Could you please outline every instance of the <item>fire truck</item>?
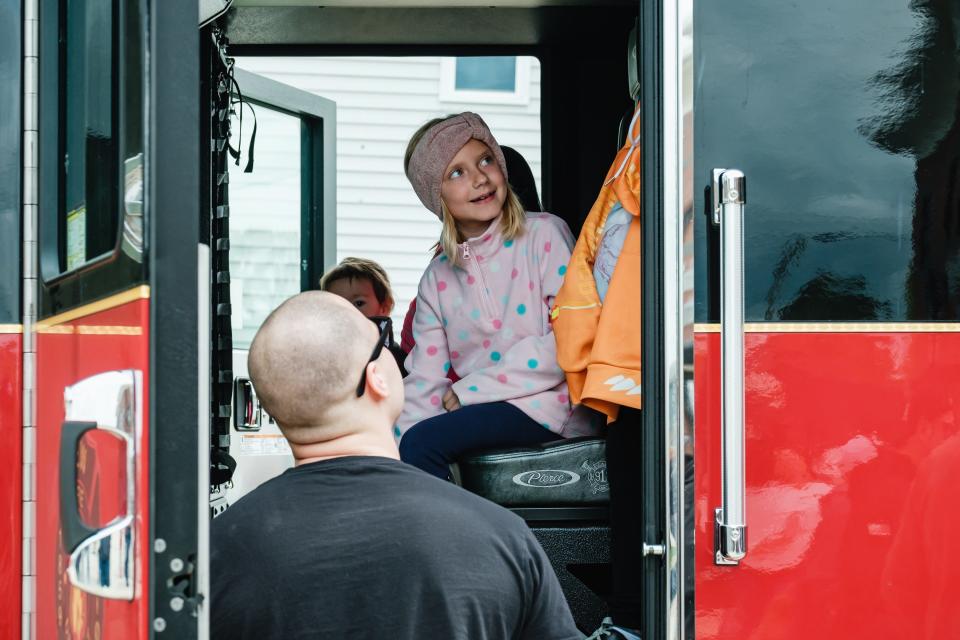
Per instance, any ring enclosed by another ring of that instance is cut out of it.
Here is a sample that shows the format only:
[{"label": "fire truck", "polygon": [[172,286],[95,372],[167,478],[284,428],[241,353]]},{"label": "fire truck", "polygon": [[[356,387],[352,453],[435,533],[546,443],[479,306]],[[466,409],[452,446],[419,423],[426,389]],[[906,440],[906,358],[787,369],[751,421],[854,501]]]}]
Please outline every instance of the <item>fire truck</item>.
[{"label": "fire truck", "polygon": [[[301,252],[298,290],[310,289],[335,258],[336,107],[330,100],[234,69],[234,56],[467,56],[532,55],[541,61],[543,204],[578,232],[617,147],[629,138],[642,156],[642,326],[636,328],[642,360],[643,409],[635,426],[643,443],[634,465],[642,532],[636,539],[645,638],[959,638],[956,470],[960,463],[960,5],[952,0],[806,2],[657,0],[328,0],[322,4],[297,0],[11,0],[0,7],[0,364],[0,638],[204,638],[209,636],[209,526],[212,518],[267,471],[237,453],[242,437],[277,433],[244,379],[245,355],[231,343],[229,138],[244,100],[289,114],[300,121]],[[603,616],[610,557],[602,458],[572,471],[596,490],[583,502],[535,497],[515,506],[544,545],[585,632]],[[638,136],[625,124],[639,102]]]}]

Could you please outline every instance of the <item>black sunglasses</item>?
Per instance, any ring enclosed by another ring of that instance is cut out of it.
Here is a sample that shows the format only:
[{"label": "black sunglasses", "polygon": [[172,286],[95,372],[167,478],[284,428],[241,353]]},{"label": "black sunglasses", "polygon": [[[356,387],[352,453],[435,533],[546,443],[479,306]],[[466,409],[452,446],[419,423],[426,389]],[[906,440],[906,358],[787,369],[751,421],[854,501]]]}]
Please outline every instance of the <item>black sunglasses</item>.
[{"label": "black sunglasses", "polygon": [[379,358],[384,347],[390,345],[390,341],[392,334],[392,321],[390,317],[384,316],[376,316],[368,318],[378,326],[380,334],[377,342],[372,354],[364,366],[359,383],[356,390],[356,395],[358,398],[362,396],[365,390],[367,365]]}]

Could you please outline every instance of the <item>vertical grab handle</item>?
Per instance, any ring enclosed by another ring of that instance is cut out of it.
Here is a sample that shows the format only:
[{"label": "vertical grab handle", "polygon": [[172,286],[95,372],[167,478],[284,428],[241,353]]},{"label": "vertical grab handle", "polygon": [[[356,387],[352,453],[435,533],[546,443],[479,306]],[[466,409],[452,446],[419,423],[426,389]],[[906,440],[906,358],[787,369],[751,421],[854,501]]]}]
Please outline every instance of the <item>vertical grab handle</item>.
[{"label": "vertical grab handle", "polygon": [[745,478],[744,378],[744,291],[743,226],[746,195],[746,180],[743,172],[735,169],[713,169],[713,183],[714,223],[720,225],[721,245],[721,340],[722,382],[721,405],[722,427],[722,505],[715,509],[715,534],[714,539],[715,563],[719,565],[736,565],[746,555]]}]

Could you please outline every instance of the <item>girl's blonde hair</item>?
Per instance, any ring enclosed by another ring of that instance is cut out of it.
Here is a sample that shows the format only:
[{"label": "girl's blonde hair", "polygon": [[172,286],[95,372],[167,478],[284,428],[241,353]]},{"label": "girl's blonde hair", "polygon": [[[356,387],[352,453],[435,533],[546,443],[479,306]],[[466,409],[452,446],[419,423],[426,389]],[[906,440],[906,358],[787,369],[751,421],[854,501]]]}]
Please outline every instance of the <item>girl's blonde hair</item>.
[{"label": "girl's blonde hair", "polygon": [[[435,252],[444,254],[453,265],[461,266],[461,260],[456,246],[466,240],[457,228],[456,221],[441,198],[442,220],[443,225],[440,240],[431,248]],[[507,192],[502,212],[501,225],[501,232],[505,240],[511,240],[523,234],[526,211],[507,180],[505,185]],[[417,145],[428,130],[435,125],[457,116],[459,114],[449,114],[445,116],[432,119],[421,126],[412,136],[407,146],[404,157],[404,171],[408,173],[410,160]]]}]

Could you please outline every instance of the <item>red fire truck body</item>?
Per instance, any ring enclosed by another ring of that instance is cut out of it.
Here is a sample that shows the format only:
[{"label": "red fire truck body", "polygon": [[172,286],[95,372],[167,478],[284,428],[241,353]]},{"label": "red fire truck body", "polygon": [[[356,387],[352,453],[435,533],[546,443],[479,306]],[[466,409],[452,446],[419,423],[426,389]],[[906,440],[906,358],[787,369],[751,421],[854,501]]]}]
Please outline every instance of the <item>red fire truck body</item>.
[{"label": "red fire truck body", "polygon": [[[960,588],[951,577],[959,558],[943,542],[960,527],[960,517],[950,509],[950,471],[960,460],[960,440],[956,432],[960,394],[944,381],[955,377],[960,356],[960,337],[954,332],[902,331],[894,326],[865,333],[760,331],[746,335],[747,493],[749,552],[735,573],[712,562],[712,506],[719,503],[718,467],[710,462],[720,458],[719,431],[697,438],[696,541],[696,632],[698,638],[799,637],[810,634],[832,637],[917,638],[951,637],[960,621],[952,605]],[[719,333],[697,333],[697,420],[719,421]]]},{"label": "red fire truck body", "polygon": [[[209,630],[209,524],[236,488],[265,468],[243,457],[231,481],[229,461],[241,439],[270,426],[245,383],[245,354],[231,340],[228,142],[242,88],[248,102],[301,120],[301,290],[316,288],[319,275],[335,261],[335,105],[290,85],[233,70],[234,56],[539,56],[542,65],[543,202],[578,233],[638,100],[641,110],[643,269],[640,300],[644,322],[631,337],[642,354],[643,405],[632,500],[617,504],[640,515],[634,544],[645,638],[960,638],[960,557],[954,543],[960,521],[952,500],[960,457],[960,111],[960,4],[946,0],[879,0],[868,12],[854,3],[709,3],[621,0],[470,2],[332,2],[200,1],[181,0],[25,0],[0,6],[0,84],[17,89],[0,96],[0,564],[0,638],[206,638]],[[589,633],[606,612],[611,570],[610,507],[546,502],[518,508],[553,561],[578,623]],[[603,457],[575,475],[608,490]]]}]

